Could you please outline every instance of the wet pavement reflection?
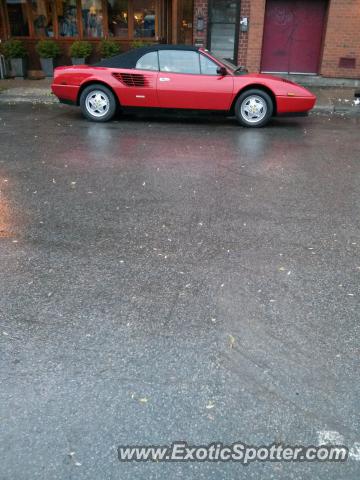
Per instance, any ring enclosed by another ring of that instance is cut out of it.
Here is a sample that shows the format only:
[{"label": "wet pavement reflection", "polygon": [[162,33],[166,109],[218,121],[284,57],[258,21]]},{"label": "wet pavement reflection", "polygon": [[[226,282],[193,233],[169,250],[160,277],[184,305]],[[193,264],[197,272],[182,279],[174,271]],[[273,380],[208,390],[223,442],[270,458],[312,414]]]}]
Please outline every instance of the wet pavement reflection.
[{"label": "wet pavement reflection", "polygon": [[[237,464],[120,464],[115,456],[117,444],[165,444],[178,439],[205,445],[213,441],[261,444],[282,441],[289,444],[316,444],[322,431],[337,431],[353,450],[358,443],[358,325],[360,258],[359,221],[360,145],[358,141],[359,118],[315,116],[305,119],[274,119],[266,129],[252,130],[239,127],[233,119],[171,115],[161,116],[127,116],[106,124],[90,123],[82,119],[77,109],[59,106],[23,106],[0,106],[0,251],[2,272],[0,282],[0,329],[1,369],[0,411],[2,434],[0,478],[152,479],[175,478],[231,479],[243,473]],[[358,478],[360,464],[354,456],[345,464],[253,464],[246,468],[246,478],[315,478],[333,480]]]}]

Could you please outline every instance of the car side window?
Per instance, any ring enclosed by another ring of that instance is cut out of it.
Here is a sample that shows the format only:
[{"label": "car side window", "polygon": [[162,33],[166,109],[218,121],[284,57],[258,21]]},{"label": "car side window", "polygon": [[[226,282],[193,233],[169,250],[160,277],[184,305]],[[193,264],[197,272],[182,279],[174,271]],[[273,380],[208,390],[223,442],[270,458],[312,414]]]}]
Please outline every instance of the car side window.
[{"label": "car side window", "polygon": [[159,55],[160,71],[164,72],[168,72],[190,74],[200,74],[200,67],[199,54],[194,51],[170,50],[159,50]]},{"label": "car side window", "polygon": [[218,65],[211,60],[207,57],[201,54],[200,55],[200,62],[201,74],[206,75],[217,75],[217,73]]},{"label": "car side window", "polygon": [[159,71],[158,55],[156,50],[155,52],[150,52],[144,55],[137,61],[135,69]]}]

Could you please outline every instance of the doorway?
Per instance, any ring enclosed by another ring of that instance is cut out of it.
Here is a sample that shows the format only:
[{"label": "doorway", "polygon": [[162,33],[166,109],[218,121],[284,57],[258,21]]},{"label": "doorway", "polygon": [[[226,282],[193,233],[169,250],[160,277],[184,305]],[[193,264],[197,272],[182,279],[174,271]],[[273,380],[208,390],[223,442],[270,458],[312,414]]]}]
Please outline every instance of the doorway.
[{"label": "doorway", "polygon": [[209,5],[209,16],[208,41],[209,49],[216,55],[222,58],[224,58],[236,64],[237,62],[238,41],[239,31],[240,9],[240,2],[233,0],[210,0]]},{"label": "doorway", "polygon": [[265,18],[261,68],[262,72],[317,74],[319,69],[321,53],[323,32],[326,14],[327,0],[267,0]]},{"label": "doorway", "polygon": [[193,0],[162,0],[161,31],[161,39],[164,43],[171,44],[178,44],[191,45],[193,38],[192,34],[193,30]]}]

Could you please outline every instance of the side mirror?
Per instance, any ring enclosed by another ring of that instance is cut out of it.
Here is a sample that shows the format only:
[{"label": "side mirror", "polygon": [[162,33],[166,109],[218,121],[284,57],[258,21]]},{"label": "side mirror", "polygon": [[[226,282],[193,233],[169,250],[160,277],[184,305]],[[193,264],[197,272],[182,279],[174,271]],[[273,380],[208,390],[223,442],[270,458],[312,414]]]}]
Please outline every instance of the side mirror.
[{"label": "side mirror", "polygon": [[243,74],[248,74],[248,69],[244,66],[238,66],[236,69],[236,73]]},{"label": "side mirror", "polygon": [[217,70],[217,74],[223,76],[225,76],[227,73],[227,71],[225,67],[218,67]]}]

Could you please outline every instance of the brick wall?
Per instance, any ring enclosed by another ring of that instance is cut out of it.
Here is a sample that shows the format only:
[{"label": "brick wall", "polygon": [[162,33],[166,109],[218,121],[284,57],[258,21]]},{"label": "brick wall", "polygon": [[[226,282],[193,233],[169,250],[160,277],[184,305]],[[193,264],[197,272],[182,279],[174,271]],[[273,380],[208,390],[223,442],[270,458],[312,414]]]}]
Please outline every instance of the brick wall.
[{"label": "brick wall", "polygon": [[[247,63],[248,36],[249,36],[248,32],[244,32],[240,31],[239,33],[238,56],[238,65],[246,65]],[[251,0],[242,0],[241,3],[240,17],[247,17],[249,22],[250,14],[250,6]]]},{"label": "brick wall", "polygon": [[[330,0],[322,60],[320,73],[324,76],[337,77],[360,78],[360,0]],[[356,64],[356,68],[339,68],[339,62],[341,57],[355,59]]]},{"label": "brick wall", "polygon": [[251,72],[260,72],[260,67],[262,46],[264,22],[266,0],[251,0],[250,5],[250,14],[248,38],[247,60],[246,65],[250,73]]}]

